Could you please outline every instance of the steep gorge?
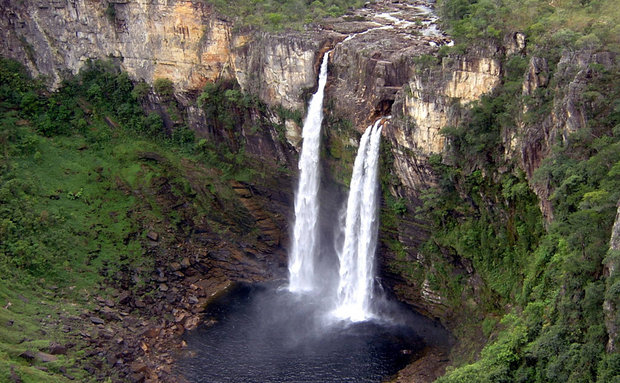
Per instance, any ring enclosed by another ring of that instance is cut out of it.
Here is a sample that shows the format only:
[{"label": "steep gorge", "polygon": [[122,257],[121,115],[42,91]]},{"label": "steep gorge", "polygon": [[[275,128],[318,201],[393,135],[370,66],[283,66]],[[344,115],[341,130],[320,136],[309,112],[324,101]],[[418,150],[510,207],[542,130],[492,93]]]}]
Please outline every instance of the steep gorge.
[{"label": "steep gorge", "polygon": [[[344,184],[351,167],[358,135],[375,117],[390,114],[394,117],[382,133],[390,148],[384,152],[384,202],[379,267],[385,287],[410,304],[452,328],[466,341],[475,339],[480,347],[485,341],[479,331],[472,335],[460,332],[463,316],[474,315],[478,321],[493,319],[503,310],[488,305],[499,294],[473,260],[444,245],[441,259],[430,258],[422,248],[431,234],[430,225],[416,212],[425,203],[425,192],[443,182],[437,172],[437,155],[443,156],[439,164],[452,165],[455,142],[441,132],[443,128],[463,125],[472,119],[472,108],[482,98],[499,91],[512,81],[519,88],[514,92],[523,98],[509,112],[510,128],[501,128],[498,146],[505,169],[495,169],[484,175],[497,181],[505,174],[524,173],[529,188],[534,192],[546,223],[553,221],[552,186],[534,176],[557,142],[569,142],[571,134],[591,130],[594,102],[582,96],[596,80],[596,71],[618,70],[615,53],[584,50],[562,52],[556,63],[529,54],[523,33],[510,33],[501,41],[484,41],[466,52],[439,52],[439,45],[451,42],[446,35],[422,33],[430,16],[409,4],[379,0],[345,18],[328,20],[303,32],[268,33],[235,28],[232,22],[217,14],[212,7],[201,1],[81,1],[23,2],[4,0],[0,22],[4,34],[0,54],[22,61],[35,74],[47,75],[50,84],[58,85],[65,71],[77,73],[87,59],[111,58],[130,74],[133,80],[151,83],[160,78],[170,79],[174,85],[173,101],[151,92],[145,104],[164,115],[168,131],[186,125],[206,138],[243,146],[249,154],[273,165],[293,169],[301,136],[300,120],[292,112],[301,113],[315,85],[320,58],[325,50],[333,48],[326,98],[328,124],[335,123],[324,135],[330,176]],[[208,125],[204,110],[195,105],[199,93],[207,83],[224,80],[237,84],[242,92],[257,96],[268,108],[250,112],[235,137],[220,127]],[[510,203],[480,193],[483,202],[492,211]],[[605,303],[607,318],[618,317],[612,298]],[[612,349],[616,332],[612,319],[607,320]],[[372,31],[339,44],[350,32]],[[183,116],[169,117],[172,102]],[[612,259],[605,270],[609,279],[615,270]],[[445,280],[458,277],[460,285],[456,289]],[[244,198],[248,194],[242,186],[235,189]],[[280,221],[277,225],[285,238],[286,227]],[[510,65],[518,60],[520,67],[515,72]],[[264,128],[257,132],[251,127],[258,124]],[[274,184],[268,195],[281,187]],[[253,217],[263,222],[259,211]],[[470,170],[481,170],[471,163]],[[531,115],[541,109],[540,116]]]}]

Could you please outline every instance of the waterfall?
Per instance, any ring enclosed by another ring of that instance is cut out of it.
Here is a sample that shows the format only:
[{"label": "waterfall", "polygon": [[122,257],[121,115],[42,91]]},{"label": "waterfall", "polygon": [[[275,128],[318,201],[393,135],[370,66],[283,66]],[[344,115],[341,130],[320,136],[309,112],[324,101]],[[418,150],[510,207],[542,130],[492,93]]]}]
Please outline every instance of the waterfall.
[{"label": "waterfall", "polygon": [[319,75],[318,89],[311,99],[302,132],[303,143],[298,167],[300,171],[299,182],[294,204],[295,218],[292,247],[289,257],[289,290],[295,292],[314,290],[315,285],[314,272],[318,238],[318,219],[319,213],[318,192],[320,180],[320,165],[319,161],[320,147],[320,134],[323,117],[323,105],[324,91],[327,79],[327,68],[329,51],[323,57]]},{"label": "waterfall", "polygon": [[[367,320],[373,316],[370,305],[373,293],[374,270],[374,256],[377,244],[378,228],[378,173],[379,151],[383,119],[378,119],[374,124],[368,127],[361,139],[354,165],[344,219],[340,226],[344,238],[342,246],[337,252],[339,261],[339,281],[336,293],[337,307],[334,313],[336,317],[353,321]],[[302,132],[303,142],[298,166],[300,171],[299,182],[295,198],[295,218],[291,251],[289,257],[289,284],[288,289],[292,292],[306,292],[314,290],[320,284],[315,275],[315,263],[319,246],[319,209],[318,192],[320,180],[320,138],[324,92],[327,79],[327,67],[329,52],[323,57],[320,70],[318,89],[311,99]]]},{"label": "waterfall", "polygon": [[378,231],[378,174],[379,150],[383,119],[379,119],[372,125],[367,128],[361,139],[354,165],[347,205],[346,219],[344,230],[344,242],[341,250],[338,255],[340,263],[339,273],[340,277],[337,295],[337,307],[334,313],[336,317],[353,321],[362,321],[373,317],[370,305],[373,293],[374,270],[374,255],[376,250]]}]

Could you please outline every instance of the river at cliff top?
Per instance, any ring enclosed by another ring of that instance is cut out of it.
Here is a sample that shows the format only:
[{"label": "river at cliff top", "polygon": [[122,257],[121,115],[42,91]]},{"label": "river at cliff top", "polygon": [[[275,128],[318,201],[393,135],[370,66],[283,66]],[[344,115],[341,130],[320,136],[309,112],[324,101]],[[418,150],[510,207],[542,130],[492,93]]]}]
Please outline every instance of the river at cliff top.
[{"label": "river at cliff top", "polygon": [[449,335],[443,328],[418,314],[388,302],[382,310],[391,320],[380,319],[358,323],[339,322],[333,319],[324,311],[325,303],[316,297],[295,295],[271,285],[239,285],[210,305],[205,313],[203,324],[197,329],[186,334],[187,348],[177,364],[178,371],[190,382],[238,382],[251,383],[318,382],[381,382],[409,364],[426,346],[447,347]]}]

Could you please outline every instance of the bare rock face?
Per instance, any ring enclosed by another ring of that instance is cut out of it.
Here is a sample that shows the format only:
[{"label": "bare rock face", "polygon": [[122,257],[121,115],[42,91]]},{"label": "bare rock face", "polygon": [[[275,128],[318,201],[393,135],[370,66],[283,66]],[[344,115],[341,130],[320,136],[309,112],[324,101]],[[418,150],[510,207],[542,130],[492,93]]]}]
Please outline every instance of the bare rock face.
[{"label": "bare rock face", "polygon": [[526,54],[526,37],[524,33],[520,32],[516,32],[505,37],[503,45],[506,49],[506,53],[509,55],[518,54]]},{"label": "bare rock face", "polygon": [[210,6],[198,1],[158,1],[104,2],[92,0],[58,0],[53,2],[41,1],[24,2],[8,1],[4,7],[7,11],[1,22],[8,35],[0,53],[22,60],[27,57],[27,64],[33,72],[50,76],[56,84],[62,77],[63,69],[76,73],[86,60],[110,57],[122,61],[123,68],[134,78],[151,82],[157,78],[169,78],[181,89],[200,89],[205,81],[217,78],[226,67],[230,56],[230,24],[215,17]]},{"label": "bare rock face", "polygon": [[315,86],[317,74],[316,67],[320,59],[320,51],[325,43],[314,34],[300,33],[292,34],[272,35],[264,33],[259,33],[252,35],[239,36],[235,38],[236,46],[233,57],[234,74],[242,89],[249,93],[257,95],[271,106],[280,105],[287,109],[302,110],[304,105],[303,91]]},{"label": "bare rock face", "polygon": [[450,41],[435,25],[436,17],[425,2],[405,2],[377,1],[364,7],[347,18],[326,22],[324,27],[342,35],[342,41],[335,46],[330,68],[330,81],[328,93],[332,101],[334,110],[352,120],[357,130],[361,132],[377,117],[390,114],[398,93],[409,80],[413,72],[412,58],[425,54],[431,54],[437,51],[437,47]]},{"label": "bare rock face", "polygon": [[421,185],[428,185],[430,180],[423,165],[430,154],[443,152],[446,142],[439,130],[449,125],[456,126],[461,118],[460,110],[483,95],[490,92],[500,83],[501,67],[498,59],[488,52],[481,52],[481,54],[443,58],[442,66],[417,70],[397,95],[392,110],[394,120],[391,128],[385,131],[393,146],[395,167],[404,187],[412,190],[419,189]]},{"label": "bare rock face", "polygon": [[439,133],[441,128],[458,122],[458,116],[453,113],[453,106],[457,104],[465,106],[471,102],[492,91],[500,82],[501,66],[498,59],[492,57],[478,56],[444,58],[441,68],[425,70],[415,74],[408,82],[400,97],[398,107],[394,112],[395,117],[401,116],[410,123],[411,129],[405,134],[406,128],[401,131],[399,135],[394,135],[395,141],[402,146],[427,156],[433,153],[442,153],[445,143],[444,139]]},{"label": "bare rock face", "polygon": [[549,80],[549,70],[547,61],[545,59],[537,57],[532,57],[530,61],[528,69],[525,75],[522,89],[524,95],[532,96],[536,89],[548,86]]}]

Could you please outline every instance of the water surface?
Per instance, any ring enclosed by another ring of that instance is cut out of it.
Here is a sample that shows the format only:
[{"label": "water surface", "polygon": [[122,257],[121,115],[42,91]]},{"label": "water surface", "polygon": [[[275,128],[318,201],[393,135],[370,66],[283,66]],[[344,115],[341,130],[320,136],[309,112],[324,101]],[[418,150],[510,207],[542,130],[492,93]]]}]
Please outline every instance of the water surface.
[{"label": "water surface", "polygon": [[310,295],[302,296],[272,286],[252,285],[240,285],[211,305],[205,315],[205,322],[198,329],[187,333],[185,339],[188,344],[186,356],[180,359],[177,369],[191,382],[231,382],[248,383],[321,382],[381,382],[407,365],[427,344],[439,341],[446,336],[445,330],[415,313],[403,313],[397,310],[393,321],[377,320],[357,323],[343,322],[330,317],[327,301]]}]

